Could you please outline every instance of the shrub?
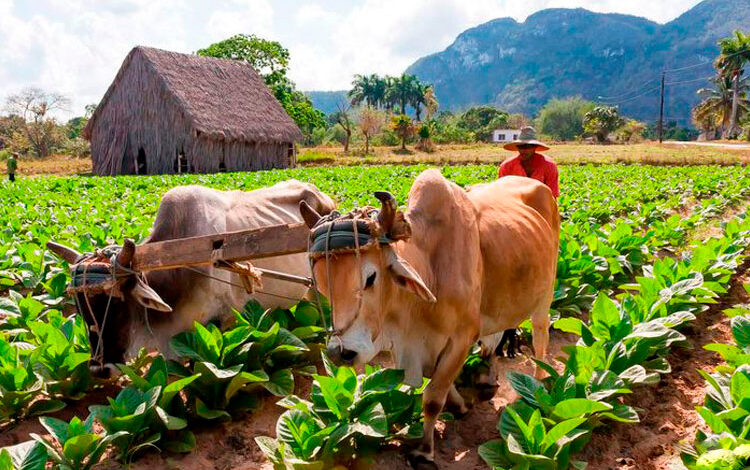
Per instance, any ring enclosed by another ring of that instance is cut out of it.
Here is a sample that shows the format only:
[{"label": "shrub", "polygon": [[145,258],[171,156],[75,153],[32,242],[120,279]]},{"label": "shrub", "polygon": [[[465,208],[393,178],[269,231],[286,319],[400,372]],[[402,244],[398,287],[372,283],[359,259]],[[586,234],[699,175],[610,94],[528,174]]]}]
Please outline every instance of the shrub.
[{"label": "shrub", "polygon": [[597,106],[584,115],[583,124],[584,130],[586,134],[593,136],[601,143],[606,142],[610,133],[611,133],[625,124],[624,120],[620,115],[617,107],[609,106]]},{"label": "shrub", "polygon": [[536,121],[539,132],[556,140],[573,140],[583,135],[584,130],[583,125],[584,115],[595,107],[594,103],[587,101],[580,97],[571,97],[563,99],[552,99],[542,108]]}]

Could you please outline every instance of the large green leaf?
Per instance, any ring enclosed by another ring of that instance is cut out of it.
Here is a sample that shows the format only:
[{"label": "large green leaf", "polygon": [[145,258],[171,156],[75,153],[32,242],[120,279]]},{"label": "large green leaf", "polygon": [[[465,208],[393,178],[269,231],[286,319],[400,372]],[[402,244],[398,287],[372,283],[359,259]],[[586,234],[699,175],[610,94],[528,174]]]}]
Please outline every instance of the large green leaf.
[{"label": "large green leaf", "polygon": [[509,371],[506,375],[513,389],[531,406],[538,407],[539,405],[536,398],[536,394],[537,390],[545,388],[540,381],[529,375],[520,373],[513,371]]},{"label": "large green leaf", "polygon": [[750,318],[743,316],[738,316],[731,319],[731,324],[733,335],[739,347],[742,348],[750,347]]},{"label": "large green leaf", "polygon": [[405,374],[403,370],[399,369],[381,369],[367,376],[362,383],[360,389],[362,393],[373,391],[386,391],[391,390],[399,386],[403,382]]},{"label": "large green leaf", "polygon": [[43,470],[48,459],[48,454],[46,448],[39,442],[32,440],[15,445],[3,448],[3,451],[8,453],[10,459],[15,470]]},{"label": "large green leaf", "polygon": [[266,382],[262,382],[263,387],[275,396],[284,396],[292,394],[294,390],[294,378],[291,369],[283,369],[274,372]]},{"label": "large green leaf", "polygon": [[587,421],[587,418],[580,418],[568,419],[557,424],[548,431],[542,442],[542,453],[546,452],[548,448],[554,444],[579,426]]},{"label": "large green leaf", "polygon": [[564,420],[586,416],[594,413],[607,411],[611,411],[613,407],[607,403],[584,398],[574,398],[562,401],[556,404],[553,410],[553,414],[558,417]]}]

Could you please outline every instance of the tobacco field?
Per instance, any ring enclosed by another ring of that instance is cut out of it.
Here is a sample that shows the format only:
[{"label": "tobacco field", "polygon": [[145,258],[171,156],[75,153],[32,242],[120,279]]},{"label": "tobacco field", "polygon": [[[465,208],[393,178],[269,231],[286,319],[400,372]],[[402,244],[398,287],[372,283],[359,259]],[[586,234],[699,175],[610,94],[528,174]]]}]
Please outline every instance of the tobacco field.
[{"label": "tobacco field", "polygon": [[[144,352],[128,364],[118,365],[122,377],[108,381],[92,378],[88,365],[92,352],[86,325],[65,290],[70,279],[68,266],[44,248],[50,238],[86,253],[131,238],[138,242],[148,236],[162,194],[176,185],[197,184],[228,190],[252,190],[292,178],[313,183],[335,199],[341,209],[375,204],[374,190],[388,190],[405,206],[412,181],[427,166],[325,167],[250,173],[101,178],[89,177],[22,178],[16,184],[0,183],[0,442],[0,470],[56,468],[274,468],[278,469],[407,468],[403,450],[421,434],[421,389],[403,385],[403,372],[371,364],[362,370],[332,365],[320,352],[325,346],[327,307],[303,301],[289,310],[265,311],[254,301],[234,313],[237,322],[226,332],[209,323],[173,337],[170,345],[178,360]],[[551,469],[613,468],[592,455],[617,430],[643,426],[649,410],[637,406],[638,397],[648,396],[675,373],[670,362],[676,353],[697,348],[690,337],[701,317],[724,318],[728,334],[724,342],[704,345],[717,365],[700,373],[701,404],[685,404],[700,422],[687,438],[663,444],[673,455],[668,467],[649,466],[647,457],[626,455],[618,468],[685,468],[699,470],[750,468],[750,308],[728,295],[742,285],[750,233],[746,202],[750,196],[750,168],[723,166],[582,165],[560,167],[562,227],[551,331],[559,347],[540,364],[548,377],[540,381],[523,372],[534,362],[526,357],[523,371],[511,363],[492,405],[474,405],[486,418],[482,421],[443,414],[440,433],[461,437],[460,443],[435,456],[440,468]],[[495,179],[496,165],[444,166],[442,174],[463,187]],[[473,350],[460,377],[460,390],[471,397],[475,378],[488,364]],[[232,445],[231,430],[249,428],[241,445]],[[468,439],[459,429],[491,423]],[[212,447],[234,450],[232,457],[211,454]],[[271,419],[259,433],[252,423]],[[450,444],[437,436],[436,449]]]}]

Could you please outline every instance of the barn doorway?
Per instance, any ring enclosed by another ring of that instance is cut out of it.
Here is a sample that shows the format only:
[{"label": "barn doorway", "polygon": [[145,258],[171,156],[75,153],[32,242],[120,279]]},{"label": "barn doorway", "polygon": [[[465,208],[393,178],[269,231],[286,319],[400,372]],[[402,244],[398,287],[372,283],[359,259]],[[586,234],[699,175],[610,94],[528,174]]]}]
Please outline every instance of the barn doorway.
[{"label": "barn doorway", "polygon": [[180,174],[189,172],[189,165],[188,160],[183,151],[178,151],[175,159],[174,168],[174,172]]},{"label": "barn doorway", "polygon": [[138,151],[136,162],[136,174],[147,174],[148,172],[146,156],[144,149],[141,146]]}]

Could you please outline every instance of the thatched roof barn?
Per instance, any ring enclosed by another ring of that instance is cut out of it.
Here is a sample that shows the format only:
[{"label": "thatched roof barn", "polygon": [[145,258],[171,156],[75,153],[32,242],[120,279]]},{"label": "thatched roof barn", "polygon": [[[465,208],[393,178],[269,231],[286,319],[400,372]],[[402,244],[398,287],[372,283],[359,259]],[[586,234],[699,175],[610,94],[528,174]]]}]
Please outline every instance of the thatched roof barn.
[{"label": "thatched roof barn", "polygon": [[252,170],[289,167],[295,164],[294,143],[302,138],[301,132],[252,67],[246,63],[177,53],[139,46],[129,53],[115,78],[88,123],[83,134],[91,143],[94,173],[101,175],[193,172],[204,173],[222,171]]}]

